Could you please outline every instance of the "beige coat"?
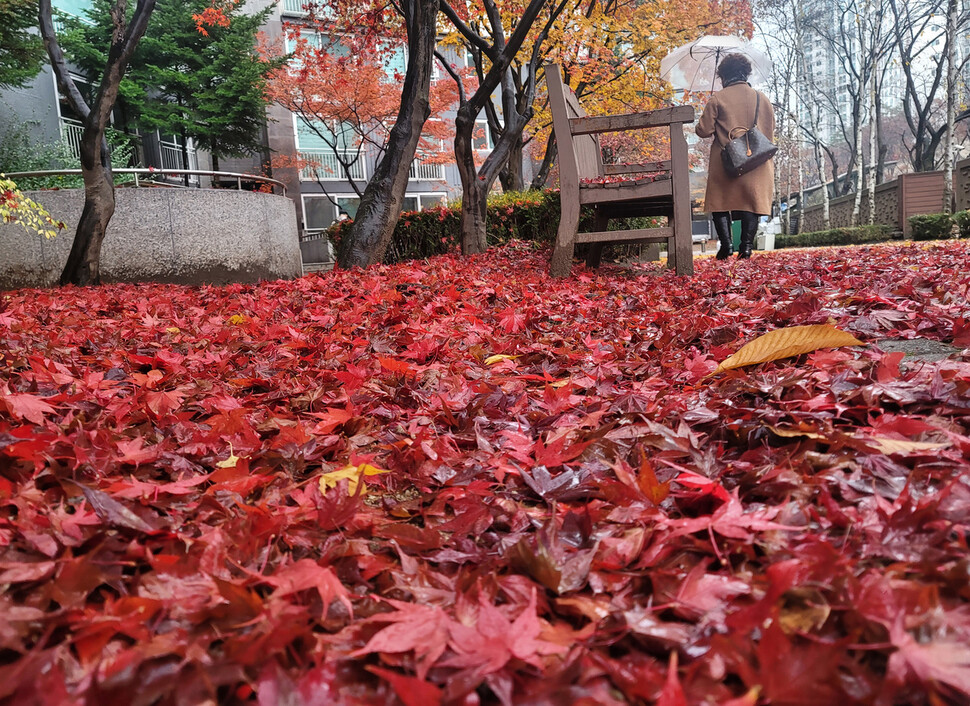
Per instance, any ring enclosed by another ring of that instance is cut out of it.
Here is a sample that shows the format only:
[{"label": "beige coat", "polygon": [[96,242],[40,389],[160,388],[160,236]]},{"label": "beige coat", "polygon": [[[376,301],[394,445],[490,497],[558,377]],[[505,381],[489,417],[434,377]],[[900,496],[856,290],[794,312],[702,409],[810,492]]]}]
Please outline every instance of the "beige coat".
[{"label": "beige coat", "polygon": [[[713,94],[696,126],[696,134],[705,139],[717,133],[711,150],[704,210],[708,212],[733,211],[747,211],[763,215],[770,215],[774,189],[774,165],[773,160],[739,177],[731,177],[724,171],[720,145],[729,142],[729,132],[735,128],[749,128],[754,120],[757,92],[744,82],[727,87]],[[775,124],[773,110],[769,99],[762,93],[757,125],[764,135],[773,141]]]}]

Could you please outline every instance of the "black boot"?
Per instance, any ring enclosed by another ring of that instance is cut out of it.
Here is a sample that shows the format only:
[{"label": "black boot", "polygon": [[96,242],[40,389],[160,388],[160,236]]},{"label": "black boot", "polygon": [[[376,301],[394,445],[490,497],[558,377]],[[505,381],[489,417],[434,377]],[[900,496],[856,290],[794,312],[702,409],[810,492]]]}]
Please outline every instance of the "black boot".
[{"label": "black boot", "polygon": [[741,228],[740,245],[738,255],[738,259],[746,259],[751,257],[752,252],[760,218],[758,214],[747,212],[741,212]]},{"label": "black boot", "polygon": [[731,216],[730,212],[716,212],[712,214],[714,226],[720,246],[716,255],[716,259],[721,260],[728,259],[733,252],[733,248],[731,232]]}]

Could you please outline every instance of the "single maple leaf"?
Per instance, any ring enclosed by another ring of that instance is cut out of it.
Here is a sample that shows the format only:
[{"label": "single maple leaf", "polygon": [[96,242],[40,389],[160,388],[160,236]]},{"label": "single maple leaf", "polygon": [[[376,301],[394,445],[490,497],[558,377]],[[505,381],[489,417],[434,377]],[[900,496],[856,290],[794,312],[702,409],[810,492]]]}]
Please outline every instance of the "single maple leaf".
[{"label": "single maple leaf", "polygon": [[396,608],[395,612],[376,615],[369,621],[380,623],[392,623],[376,633],[364,647],[352,653],[352,658],[371,653],[390,653],[413,652],[417,662],[416,672],[419,680],[424,680],[428,671],[446,650],[451,622],[451,618],[441,609],[435,606],[430,606],[385,599],[390,604]]},{"label": "single maple leaf", "polygon": [[352,617],[353,607],[346,589],[331,568],[320,565],[310,559],[301,559],[280,569],[271,575],[262,577],[262,581],[275,587],[274,597],[285,597],[310,589],[316,590],[323,604],[322,614],[326,616],[330,603],[335,599],[340,601]]},{"label": "single maple leaf", "polygon": [[358,495],[358,483],[362,486],[360,490],[361,495],[366,494],[366,484],[361,480],[365,477],[374,476],[390,472],[365,463],[357,466],[349,465],[341,469],[322,474],[319,479],[320,494],[325,494],[329,489],[334,488],[343,480],[348,480],[348,494],[352,496]]},{"label": "single maple leaf", "polygon": [[890,638],[896,650],[890,656],[888,670],[888,674],[899,683],[905,683],[907,674],[910,672],[927,685],[938,683],[944,684],[959,694],[961,699],[970,699],[970,649],[965,640],[951,639],[936,639],[923,643],[917,642],[903,626],[904,616],[899,615],[890,629]]},{"label": "single maple leaf", "polygon": [[455,652],[454,656],[442,660],[440,664],[444,666],[463,668],[473,668],[478,674],[485,675],[496,672],[504,667],[510,659],[516,658],[537,667],[541,666],[541,655],[562,654],[567,650],[564,646],[540,639],[541,629],[536,613],[536,592],[533,587],[529,602],[514,621],[509,621],[502,612],[487,599],[483,593],[479,594],[478,610],[473,626],[453,621],[449,627],[449,647]]},{"label": "single maple leaf", "polygon": [[38,425],[43,425],[45,418],[45,414],[56,414],[57,410],[41,398],[34,395],[23,393],[14,393],[4,394],[0,391],[0,398],[5,404],[9,412],[17,419],[24,419]]}]

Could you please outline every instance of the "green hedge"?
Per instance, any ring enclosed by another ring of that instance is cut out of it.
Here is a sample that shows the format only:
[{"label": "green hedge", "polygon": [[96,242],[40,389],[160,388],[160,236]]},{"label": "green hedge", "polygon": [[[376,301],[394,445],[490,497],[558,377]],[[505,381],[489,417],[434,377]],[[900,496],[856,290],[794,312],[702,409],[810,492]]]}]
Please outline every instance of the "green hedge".
[{"label": "green hedge", "polygon": [[963,238],[970,238],[970,211],[963,210],[954,213],[952,217],[958,228],[958,237]]},{"label": "green hedge", "polygon": [[893,228],[886,225],[877,224],[854,227],[841,228],[791,235],[776,235],[775,244],[775,249],[798,247],[814,247],[874,243],[885,242],[892,239]]},{"label": "green hedge", "polygon": [[[514,239],[549,244],[555,239],[560,219],[560,204],[558,190],[500,193],[488,199],[486,234],[488,245],[499,245]],[[460,248],[460,201],[451,204],[415,212],[403,212],[384,260],[389,263],[410,259],[419,259],[446,253]],[[610,229],[654,227],[660,225],[660,218],[635,218],[620,222],[612,221]],[[333,224],[326,234],[338,249],[343,235],[353,222],[346,220]],[[586,214],[579,230],[590,230],[592,226],[590,215]],[[577,246],[577,254],[582,255],[582,246]],[[614,251],[621,247],[627,249],[631,246],[613,246]]]},{"label": "green hedge", "polygon": [[[912,230],[912,239],[918,241],[949,239],[954,237],[963,238],[970,238],[970,212],[965,210],[956,212],[951,215],[943,214],[926,214],[913,216],[908,219]],[[952,231],[954,224],[957,228],[957,232]]]},{"label": "green hedge", "polygon": [[954,217],[948,214],[939,214],[913,215],[908,219],[911,229],[911,233],[913,241],[921,241],[945,239],[951,238],[954,224]]}]

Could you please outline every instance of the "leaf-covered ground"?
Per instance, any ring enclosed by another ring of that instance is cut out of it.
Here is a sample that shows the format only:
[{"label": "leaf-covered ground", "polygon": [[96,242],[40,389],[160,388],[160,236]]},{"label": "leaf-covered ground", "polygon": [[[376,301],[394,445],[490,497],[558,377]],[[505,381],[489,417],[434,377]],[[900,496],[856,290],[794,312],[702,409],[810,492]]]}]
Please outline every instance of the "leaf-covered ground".
[{"label": "leaf-covered ground", "polygon": [[[915,337],[970,346],[968,245],[927,245],[757,254],[751,261],[699,261],[693,279],[654,269],[607,268],[553,281],[545,275],[548,254],[518,244],[467,260],[458,257],[253,286],[191,288],[155,285],[17,292],[1,296],[0,347],[0,701],[19,704],[463,704],[941,704],[970,700],[970,465],[970,356],[928,362],[881,351],[874,341]],[[708,376],[717,364],[753,337],[778,327],[829,322],[871,345],[828,350]]]}]

